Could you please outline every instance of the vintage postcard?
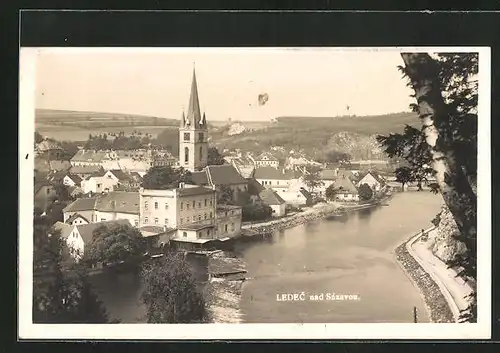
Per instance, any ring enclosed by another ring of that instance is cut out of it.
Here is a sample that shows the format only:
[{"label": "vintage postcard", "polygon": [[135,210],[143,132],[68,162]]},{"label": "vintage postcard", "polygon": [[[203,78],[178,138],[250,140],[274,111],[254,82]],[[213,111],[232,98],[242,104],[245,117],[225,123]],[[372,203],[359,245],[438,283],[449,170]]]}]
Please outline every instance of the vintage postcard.
[{"label": "vintage postcard", "polygon": [[490,338],[491,304],[490,131],[490,49],[485,47],[373,48],[20,48],[19,335],[26,339],[454,339]]}]

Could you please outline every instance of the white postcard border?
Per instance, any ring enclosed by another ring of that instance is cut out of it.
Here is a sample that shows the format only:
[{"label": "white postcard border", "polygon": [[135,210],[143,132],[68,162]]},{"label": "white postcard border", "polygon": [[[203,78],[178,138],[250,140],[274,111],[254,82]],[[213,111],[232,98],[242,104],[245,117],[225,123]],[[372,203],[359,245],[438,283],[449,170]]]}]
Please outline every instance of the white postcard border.
[{"label": "white postcard border", "polygon": [[[491,63],[489,47],[390,47],[369,48],[312,47],[308,48],[20,48],[19,128],[19,205],[18,298],[19,302],[18,323],[18,336],[22,339],[87,339],[94,340],[117,339],[121,340],[140,339],[244,339],[251,340],[274,339],[483,339],[491,337],[491,162],[490,141]],[[313,50],[356,51],[439,52],[479,52],[478,155],[478,251],[478,322],[473,324],[466,323],[458,324],[391,324],[387,323],[369,324],[202,324],[172,324],[168,325],[126,324],[88,325],[69,324],[49,325],[32,323],[32,307],[33,221],[33,195],[34,156],[33,152],[36,78],[36,60],[40,53],[70,52],[74,53],[93,52],[133,53],[144,52],[215,51],[236,51],[252,53],[275,51],[309,51]]]}]

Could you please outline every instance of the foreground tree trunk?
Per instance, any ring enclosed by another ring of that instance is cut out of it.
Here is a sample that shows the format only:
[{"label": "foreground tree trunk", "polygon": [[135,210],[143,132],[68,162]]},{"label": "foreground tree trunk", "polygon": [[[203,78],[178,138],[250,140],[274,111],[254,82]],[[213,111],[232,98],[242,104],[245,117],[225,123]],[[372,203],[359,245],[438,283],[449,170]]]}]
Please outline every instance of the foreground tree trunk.
[{"label": "foreground tree trunk", "polygon": [[426,53],[401,53],[405,66],[404,71],[409,78],[413,87],[418,105],[418,113],[423,123],[423,129],[427,142],[431,148],[433,168],[436,172],[436,177],[439,188],[445,202],[454,218],[462,236],[460,240],[464,242],[467,248],[470,263],[464,266],[467,275],[476,279],[476,214],[477,200],[469,181],[461,166],[457,162],[455,151],[449,148],[452,137],[449,120],[449,112],[442,95],[439,77],[439,64]]}]

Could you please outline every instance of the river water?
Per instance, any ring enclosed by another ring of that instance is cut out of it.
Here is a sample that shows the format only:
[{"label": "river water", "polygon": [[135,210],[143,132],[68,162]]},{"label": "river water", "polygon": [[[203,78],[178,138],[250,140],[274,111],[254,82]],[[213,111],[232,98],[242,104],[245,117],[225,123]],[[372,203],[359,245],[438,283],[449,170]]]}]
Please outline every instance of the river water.
[{"label": "river water", "polygon": [[[268,241],[247,243],[238,246],[235,250],[246,265],[249,279],[244,283],[240,305],[241,322],[255,323],[363,323],[386,322],[396,323],[413,321],[413,307],[417,307],[419,322],[429,322],[420,294],[394,260],[392,249],[420,229],[431,226],[430,220],[439,212],[442,202],[441,196],[423,191],[398,193],[384,206],[349,213],[346,217],[313,221],[303,225],[275,233]],[[145,309],[140,300],[142,285],[139,279],[131,275],[101,275],[91,278],[95,288],[113,318],[118,318],[127,323],[144,322]],[[357,295],[357,300],[309,300],[314,295],[325,298],[333,293],[337,295]],[[278,301],[276,296],[284,294],[298,294],[304,292],[305,301]]]}]

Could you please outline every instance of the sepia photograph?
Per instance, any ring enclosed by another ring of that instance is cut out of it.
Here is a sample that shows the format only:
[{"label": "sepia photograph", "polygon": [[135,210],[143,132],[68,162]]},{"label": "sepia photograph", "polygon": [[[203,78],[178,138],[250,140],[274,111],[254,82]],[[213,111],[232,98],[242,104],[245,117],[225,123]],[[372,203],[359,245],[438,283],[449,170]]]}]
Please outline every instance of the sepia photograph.
[{"label": "sepia photograph", "polygon": [[484,47],[378,48],[20,48],[19,332],[21,338],[86,339],[223,339],[318,338],[322,339],[451,338],[489,338],[491,300],[490,132],[490,50]]}]

